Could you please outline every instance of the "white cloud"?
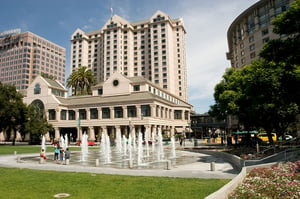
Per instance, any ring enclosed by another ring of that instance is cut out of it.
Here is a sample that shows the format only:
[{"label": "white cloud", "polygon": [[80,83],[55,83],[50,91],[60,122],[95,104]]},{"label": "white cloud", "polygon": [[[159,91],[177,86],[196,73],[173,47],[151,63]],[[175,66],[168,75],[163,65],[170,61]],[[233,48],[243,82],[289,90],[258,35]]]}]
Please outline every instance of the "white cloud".
[{"label": "white cloud", "polygon": [[[220,82],[226,68],[230,67],[230,62],[226,58],[226,52],[228,51],[227,38],[227,31],[230,25],[236,17],[244,11],[248,7],[257,1],[257,0],[248,1],[247,3],[238,0],[230,1],[219,0],[210,2],[198,1],[184,2],[184,4],[177,6],[178,11],[178,15],[184,19],[187,32],[186,39],[188,75],[189,102],[194,105],[195,111],[200,113],[208,111],[210,105],[214,104],[213,94],[215,85]],[[207,104],[200,104],[204,102]]]}]

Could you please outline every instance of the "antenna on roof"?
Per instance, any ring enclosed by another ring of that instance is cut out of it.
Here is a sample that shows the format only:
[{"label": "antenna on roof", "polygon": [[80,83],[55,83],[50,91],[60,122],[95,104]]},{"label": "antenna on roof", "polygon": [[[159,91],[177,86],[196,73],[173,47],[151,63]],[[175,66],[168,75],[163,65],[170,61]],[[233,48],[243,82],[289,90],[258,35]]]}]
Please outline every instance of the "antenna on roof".
[{"label": "antenna on roof", "polygon": [[110,0],[110,12],[111,16],[110,17],[112,22],[113,11],[112,4],[112,3]]}]

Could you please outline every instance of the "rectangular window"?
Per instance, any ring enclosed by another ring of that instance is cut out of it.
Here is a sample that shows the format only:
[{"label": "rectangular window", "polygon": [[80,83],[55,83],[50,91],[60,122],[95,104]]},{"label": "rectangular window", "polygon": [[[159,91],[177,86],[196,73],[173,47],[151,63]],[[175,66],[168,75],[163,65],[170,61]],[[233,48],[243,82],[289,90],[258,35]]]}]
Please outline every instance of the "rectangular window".
[{"label": "rectangular window", "polygon": [[110,117],[110,109],[108,108],[102,108],[102,119],[109,119]]},{"label": "rectangular window", "polygon": [[66,120],[66,116],[67,112],[66,110],[61,110],[60,115],[60,120]]},{"label": "rectangular window", "polygon": [[114,110],[114,117],[117,118],[123,118],[123,111],[122,107],[115,107]]},{"label": "rectangular window", "polygon": [[98,110],[95,108],[91,108],[90,111],[90,119],[98,119]]},{"label": "rectangular window", "polygon": [[175,110],[174,113],[174,119],[182,119],[182,110]]}]

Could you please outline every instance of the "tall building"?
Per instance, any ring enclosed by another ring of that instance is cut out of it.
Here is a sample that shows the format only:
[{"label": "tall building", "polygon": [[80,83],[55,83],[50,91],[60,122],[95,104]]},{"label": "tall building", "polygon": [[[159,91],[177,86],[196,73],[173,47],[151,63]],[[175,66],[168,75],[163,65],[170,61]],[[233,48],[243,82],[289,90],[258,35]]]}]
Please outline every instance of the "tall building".
[{"label": "tall building", "polygon": [[167,91],[187,101],[187,70],[186,61],[185,38],[186,31],[182,19],[172,19],[166,14],[158,10],[150,19],[143,20],[135,22],[130,22],[116,15],[112,16],[101,29],[86,33],[78,28],[72,35],[71,42],[71,71],[81,66],[88,66],[93,70],[98,82],[102,82],[108,79],[113,73],[117,72],[129,77],[142,76]]},{"label": "tall building", "polygon": [[0,81],[5,84],[11,84],[16,86],[17,90],[25,91],[36,76],[43,73],[54,77],[63,84],[65,80],[65,75],[66,49],[30,32],[23,32],[19,29],[13,29],[15,30],[10,30],[0,33]]},{"label": "tall building", "polygon": [[239,68],[251,63],[253,60],[258,59],[261,50],[264,44],[268,41],[272,39],[276,39],[281,36],[273,33],[273,25],[271,25],[271,21],[277,16],[288,9],[293,1],[294,0],[260,0],[240,14],[233,22],[228,29],[227,36],[229,52],[227,52],[227,59],[231,61],[231,66],[235,68]]}]

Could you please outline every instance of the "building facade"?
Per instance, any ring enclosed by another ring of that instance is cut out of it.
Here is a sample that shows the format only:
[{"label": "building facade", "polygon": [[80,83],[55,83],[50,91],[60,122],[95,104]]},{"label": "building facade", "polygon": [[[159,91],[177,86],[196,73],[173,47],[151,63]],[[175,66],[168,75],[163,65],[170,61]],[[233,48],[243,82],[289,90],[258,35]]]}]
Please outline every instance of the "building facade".
[{"label": "building facade", "polygon": [[273,33],[273,25],[271,25],[271,21],[277,16],[288,9],[293,1],[294,0],[260,0],[240,14],[233,22],[230,26],[227,33],[228,46],[229,52],[227,52],[227,59],[231,61],[231,66],[235,68],[240,68],[246,65],[251,63],[253,60],[258,59],[261,50],[264,44],[268,41],[272,39],[276,39],[281,36]]},{"label": "building facade", "polygon": [[66,49],[30,32],[21,32],[20,28],[14,30],[11,30],[0,33],[0,81],[5,84],[11,84],[16,86],[17,90],[21,91],[25,91],[34,79],[38,75],[43,73],[56,78],[59,82],[64,83],[65,79],[66,57]]},{"label": "building facade", "polygon": [[167,91],[178,96],[187,102],[187,70],[186,61],[185,38],[186,31],[182,19],[172,19],[166,14],[158,10],[150,19],[143,20],[136,22],[130,22],[116,15],[112,16],[101,29],[86,33],[78,28],[72,35],[71,40],[71,71],[81,66],[87,66],[93,70],[98,82],[106,81],[113,73],[117,72],[129,77],[134,77],[141,76],[152,82]]},{"label": "building facade", "polygon": [[[164,136],[169,137],[176,134],[182,133],[189,128],[190,120],[190,115],[192,106],[181,99],[179,97],[168,92],[142,77],[127,77],[119,73],[114,73],[105,81],[93,87],[93,94],[86,96],[77,96],[67,97],[67,91],[63,85],[56,81],[38,76],[27,89],[27,95],[24,99],[25,104],[33,104],[39,107],[43,112],[49,123],[53,125],[54,131],[46,134],[46,140],[57,140],[62,136],[67,135],[70,141],[77,141],[81,140],[83,133],[87,134],[90,141],[100,141],[102,133],[109,135],[112,141],[118,136],[131,136],[135,138],[139,132],[143,133],[144,137],[148,135],[148,140],[155,140],[158,131],[160,130]],[[5,132],[1,132],[0,139],[5,139]],[[28,136],[23,140],[29,140]]]}]

